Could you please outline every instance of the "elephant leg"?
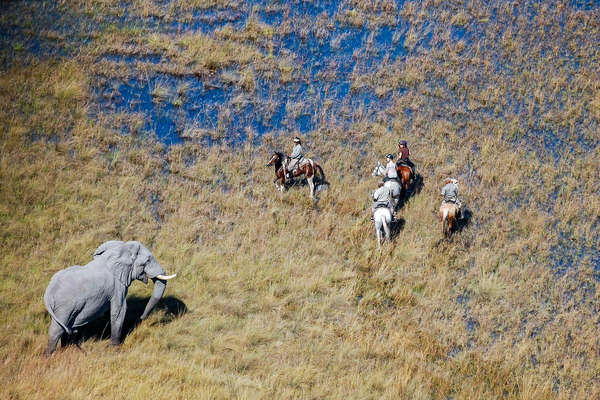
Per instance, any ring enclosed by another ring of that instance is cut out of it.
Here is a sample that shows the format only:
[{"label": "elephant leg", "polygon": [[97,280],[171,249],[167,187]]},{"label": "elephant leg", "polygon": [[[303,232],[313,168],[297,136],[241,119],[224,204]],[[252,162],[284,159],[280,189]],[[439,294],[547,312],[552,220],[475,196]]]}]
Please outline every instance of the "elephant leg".
[{"label": "elephant leg", "polygon": [[52,318],[49,328],[48,333],[48,346],[45,353],[47,355],[51,355],[56,350],[58,343],[59,339],[62,337],[65,332],[63,328]]},{"label": "elephant leg", "polygon": [[121,344],[121,334],[123,325],[125,318],[127,305],[126,304],[125,295],[121,298],[111,300],[110,312],[111,316],[111,345],[115,346]]}]

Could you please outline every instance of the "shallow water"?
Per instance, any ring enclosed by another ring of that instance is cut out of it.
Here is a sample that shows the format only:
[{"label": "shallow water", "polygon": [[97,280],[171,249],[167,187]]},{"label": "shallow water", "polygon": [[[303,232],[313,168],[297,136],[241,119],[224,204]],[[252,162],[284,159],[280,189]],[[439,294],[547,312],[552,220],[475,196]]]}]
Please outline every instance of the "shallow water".
[{"label": "shallow water", "polygon": [[[143,114],[146,123],[141,129],[152,132],[167,144],[182,142],[203,133],[206,139],[240,143],[250,134],[255,140],[265,133],[274,132],[285,135],[305,134],[331,124],[347,129],[358,120],[389,123],[395,100],[413,88],[396,85],[379,97],[371,85],[362,83],[361,76],[371,79],[381,65],[401,65],[408,58],[438,50],[443,46],[464,45],[467,51],[488,34],[491,26],[498,21],[498,9],[491,7],[486,17],[464,25],[441,26],[434,18],[425,17],[411,26],[408,18],[402,16],[402,1],[394,12],[373,12],[359,24],[349,24],[345,15],[355,10],[350,2],[342,1],[288,1],[274,3],[263,1],[245,3],[234,8],[218,7],[188,12],[169,11],[170,1],[157,2],[164,15],[137,16],[125,6],[113,13],[73,15],[48,0],[36,2],[33,6],[21,1],[2,5],[5,15],[20,14],[16,21],[6,17],[0,29],[0,36],[5,39],[1,54],[4,69],[29,56],[48,57],[72,55],[85,48],[93,35],[114,29],[139,30],[175,35],[200,32],[213,37],[225,26],[241,33],[250,21],[265,24],[274,30],[267,49],[264,43],[251,44],[265,55],[270,54],[275,59],[292,61],[294,69],[291,82],[281,82],[277,76],[267,76],[250,64],[256,87],[250,91],[239,87],[240,67],[232,65],[219,69],[209,77],[186,76],[182,77],[159,73],[149,76],[137,72],[136,64],[157,65],[167,60],[159,55],[150,56],[99,54],[98,61],[109,61],[131,71],[132,78],[95,79],[92,83],[93,98],[92,113],[131,112]],[[445,77],[427,76],[426,84],[432,93],[439,91],[450,94],[443,104],[433,97],[424,111],[444,118],[459,126],[468,118],[474,120],[520,118],[528,114],[526,102],[531,101],[533,94],[509,88],[502,109],[492,105],[480,104],[473,107],[466,95],[456,96],[456,90],[451,89]],[[573,95],[563,91],[538,106],[531,126],[506,135],[512,141],[526,140],[542,154],[550,153],[556,158],[565,147],[574,145],[585,151],[595,148],[599,143],[598,137],[583,137],[577,128],[551,125],[543,117],[544,113],[564,109]],[[496,38],[501,38],[507,29],[517,29],[517,23],[532,23],[540,11],[536,1],[513,7],[514,25],[494,26]],[[498,49],[490,49],[497,75],[510,83],[522,72],[519,65],[509,58],[500,58]],[[574,56],[574,50],[565,45],[557,56],[564,67],[576,72],[583,61]],[[600,4],[596,1],[574,1],[572,9],[599,15]],[[578,123],[590,125],[598,122],[584,115]],[[479,84],[493,86],[494,82],[480,75]],[[537,44],[535,34],[525,42],[534,49]],[[157,85],[169,92],[166,96],[156,96]],[[436,37],[445,29],[449,29],[446,41]],[[408,46],[405,41],[410,32],[417,35]],[[410,128],[412,121],[411,110],[404,110]],[[23,16],[18,7],[26,8],[33,16]],[[541,56],[553,50],[542,46]],[[184,95],[175,93],[182,87],[186,88]],[[473,74],[466,68],[461,74]],[[586,38],[592,43],[600,38]],[[518,21],[521,15],[529,22]]]}]

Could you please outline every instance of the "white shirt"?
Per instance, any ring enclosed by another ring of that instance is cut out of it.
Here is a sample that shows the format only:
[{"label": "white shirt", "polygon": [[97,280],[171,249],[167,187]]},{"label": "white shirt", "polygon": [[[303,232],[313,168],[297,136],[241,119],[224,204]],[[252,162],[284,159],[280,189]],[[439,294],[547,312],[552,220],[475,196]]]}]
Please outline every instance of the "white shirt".
[{"label": "white shirt", "polygon": [[398,178],[397,170],[396,169],[396,165],[394,161],[391,160],[387,163],[384,174],[389,178],[393,179]]}]

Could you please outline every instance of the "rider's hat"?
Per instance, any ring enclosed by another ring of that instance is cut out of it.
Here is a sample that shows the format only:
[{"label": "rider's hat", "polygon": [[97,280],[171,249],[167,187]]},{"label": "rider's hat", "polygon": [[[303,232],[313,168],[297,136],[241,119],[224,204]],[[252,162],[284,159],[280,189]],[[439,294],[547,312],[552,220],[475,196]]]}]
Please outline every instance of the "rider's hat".
[{"label": "rider's hat", "polygon": [[296,138],[295,136],[293,140],[295,143],[299,143],[301,142],[300,138],[296,136]]},{"label": "rider's hat", "polygon": [[386,155],[386,159],[393,159],[394,157],[394,155],[390,153]]},{"label": "rider's hat", "polygon": [[398,144],[400,145],[407,146],[407,141],[405,140],[399,140]]}]

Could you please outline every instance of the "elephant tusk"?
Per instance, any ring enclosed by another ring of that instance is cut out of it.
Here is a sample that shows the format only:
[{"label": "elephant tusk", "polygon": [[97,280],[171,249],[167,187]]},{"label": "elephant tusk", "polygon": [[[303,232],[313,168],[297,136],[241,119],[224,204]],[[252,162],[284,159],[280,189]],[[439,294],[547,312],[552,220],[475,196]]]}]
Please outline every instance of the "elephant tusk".
[{"label": "elephant tusk", "polygon": [[157,275],[155,278],[162,280],[168,280],[173,278],[176,277],[177,274],[172,274],[174,275]]}]

